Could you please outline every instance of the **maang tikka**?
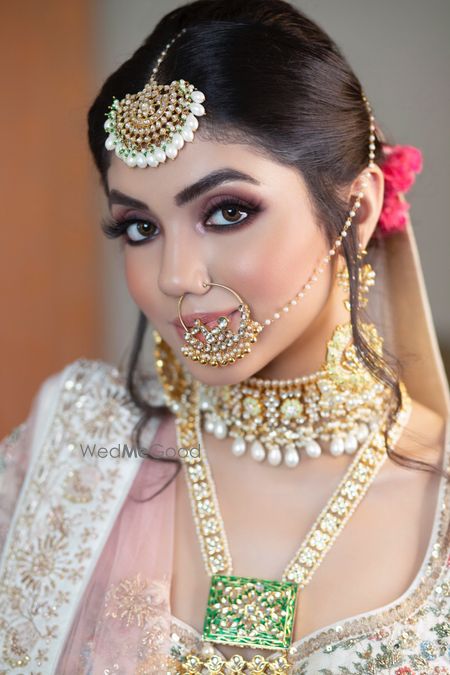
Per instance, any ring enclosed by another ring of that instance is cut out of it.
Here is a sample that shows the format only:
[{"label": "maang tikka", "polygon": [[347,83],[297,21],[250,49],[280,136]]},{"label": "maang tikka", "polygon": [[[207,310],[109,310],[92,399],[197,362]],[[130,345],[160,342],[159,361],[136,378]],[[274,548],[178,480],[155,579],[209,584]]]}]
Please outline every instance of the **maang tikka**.
[{"label": "maang tikka", "polygon": [[105,142],[106,149],[112,151],[129,166],[142,168],[155,167],[166,161],[167,157],[174,159],[185,142],[192,142],[198,125],[198,117],[205,115],[205,109],[202,104],[206,96],[189,82],[182,79],[173,81],[169,84],[158,84],[155,76],[162,61],[173,42],[186,31],[184,27],[165,47],[158,59],[149,81],[142,90],[134,94],[127,94],[120,100],[113,98],[104,127],[109,134]]}]

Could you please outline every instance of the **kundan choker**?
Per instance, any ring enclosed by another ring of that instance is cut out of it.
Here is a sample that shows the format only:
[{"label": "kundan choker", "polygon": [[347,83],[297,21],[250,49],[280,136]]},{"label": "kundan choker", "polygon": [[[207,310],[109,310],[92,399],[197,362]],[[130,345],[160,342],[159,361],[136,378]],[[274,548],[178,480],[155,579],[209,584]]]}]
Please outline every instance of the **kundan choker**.
[{"label": "kundan choker", "polygon": [[[231,450],[236,457],[248,452],[258,462],[266,461],[273,466],[284,464],[289,467],[297,466],[303,453],[315,459],[321,455],[323,442],[328,442],[330,455],[354,454],[367,438],[371,430],[378,428],[382,411],[386,409],[390,393],[386,385],[376,380],[358,358],[352,340],[351,323],[346,323],[336,327],[326,349],[326,361],[316,373],[290,380],[265,380],[253,377],[234,385],[218,386],[200,385],[200,406],[202,427],[205,432],[214,434],[219,439],[232,438]],[[381,356],[383,339],[379,335],[374,325],[362,323],[361,330],[373,350]],[[158,361],[168,363],[174,359],[155,331],[154,336],[158,343]],[[173,396],[168,395],[165,402],[176,413],[179,406]]]}]

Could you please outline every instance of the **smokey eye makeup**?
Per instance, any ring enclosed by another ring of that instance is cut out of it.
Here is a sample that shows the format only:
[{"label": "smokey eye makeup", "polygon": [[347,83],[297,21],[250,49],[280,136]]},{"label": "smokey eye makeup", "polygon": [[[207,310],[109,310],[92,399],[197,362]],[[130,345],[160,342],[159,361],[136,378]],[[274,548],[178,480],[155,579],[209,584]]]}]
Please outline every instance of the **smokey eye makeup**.
[{"label": "smokey eye makeup", "polygon": [[[200,216],[201,225],[205,231],[222,232],[228,232],[240,229],[250,223],[263,209],[259,202],[234,196],[218,196],[209,201],[206,208],[201,211]],[[123,243],[133,246],[142,244],[157,238],[160,229],[152,220],[136,215],[126,213],[125,215],[115,218],[108,216],[101,221],[101,229],[107,238],[114,238],[123,237]],[[210,219],[217,213],[221,214],[215,219]]]}]

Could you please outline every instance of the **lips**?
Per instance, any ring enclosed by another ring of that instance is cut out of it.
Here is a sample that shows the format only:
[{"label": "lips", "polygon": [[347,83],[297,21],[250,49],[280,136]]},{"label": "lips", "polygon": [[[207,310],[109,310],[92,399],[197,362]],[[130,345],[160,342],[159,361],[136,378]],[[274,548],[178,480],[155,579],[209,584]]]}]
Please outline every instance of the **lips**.
[{"label": "lips", "polygon": [[[188,328],[192,326],[196,318],[199,318],[206,327],[210,330],[216,325],[217,317],[224,316],[228,318],[230,322],[230,327],[235,314],[239,314],[239,309],[231,309],[217,313],[219,312],[209,313],[199,313],[183,316],[183,320]],[[180,339],[184,340],[185,330],[178,319],[171,322],[175,327]],[[201,342],[206,343],[205,337],[200,333],[196,334],[196,339]]]},{"label": "lips", "polygon": [[[211,312],[195,313],[183,316],[183,320],[186,326],[190,328],[193,326],[196,319],[200,319],[203,324],[209,328],[211,324],[215,323],[219,317],[224,316],[230,318],[230,315],[237,311],[234,307],[233,308],[219,312]],[[177,327],[184,331],[184,329],[178,317],[171,322],[176,327]]]}]

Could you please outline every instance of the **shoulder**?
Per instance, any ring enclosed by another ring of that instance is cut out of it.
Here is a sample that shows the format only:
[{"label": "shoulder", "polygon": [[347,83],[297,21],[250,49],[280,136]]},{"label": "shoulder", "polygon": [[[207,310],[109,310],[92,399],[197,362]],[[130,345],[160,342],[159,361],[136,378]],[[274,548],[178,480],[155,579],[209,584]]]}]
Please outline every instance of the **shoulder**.
[{"label": "shoulder", "polygon": [[60,370],[48,376],[41,385],[36,398],[40,401],[52,400],[54,404],[61,404],[65,412],[75,414],[77,410],[84,410],[89,417],[92,417],[108,408],[110,415],[119,408],[130,413],[136,413],[140,410],[134,401],[127,387],[126,373],[115,365],[99,359],[88,359],[83,357],[70,362]]},{"label": "shoulder", "polygon": [[13,428],[10,432],[1,442],[8,444],[15,443],[28,431],[42,425],[43,421],[52,417],[57,404],[63,396],[68,397],[68,393],[72,391],[72,397],[80,396],[83,389],[91,389],[96,386],[98,393],[105,392],[108,385],[113,384],[119,389],[125,389],[125,381],[116,367],[103,361],[83,358],[78,358],[44,378],[37,387],[30,403],[27,418]]},{"label": "shoulder", "polygon": [[[396,454],[406,460],[417,460],[440,469],[450,450],[450,444],[446,442],[445,433],[447,425],[447,420],[434,410],[426,406],[415,399],[412,399],[412,407],[409,419],[393,448]],[[420,489],[433,480],[438,483],[439,474],[425,470],[417,470],[417,467],[405,467],[400,460],[394,459],[386,463],[380,475],[379,484],[401,484],[408,483],[411,489]]]},{"label": "shoulder", "polygon": [[105,384],[114,382],[119,386],[125,386],[125,377],[116,366],[99,359],[89,359],[81,357],[69,363],[58,371],[49,375],[44,381],[42,387],[49,388],[63,385],[66,390],[74,388],[78,390],[84,385],[95,382]]},{"label": "shoulder", "polygon": [[82,357],[69,363],[58,371],[50,374],[41,384],[37,392],[36,399],[40,400],[63,396],[76,398],[88,392],[96,394],[100,399],[111,395],[111,389],[124,394],[126,390],[126,379],[124,374],[114,365],[101,360],[89,359]]},{"label": "shoulder", "polygon": [[[52,400],[54,407],[58,409],[68,423],[73,419],[82,422],[88,421],[91,427],[96,423],[112,423],[118,429],[121,422],[128,427],[128,422],[136,424],[144,411],[132,395],[127,384],[128,374],[124,369],[99,359],[78,358],[56,373],[52,374],[43,382],[36,398],[42,400]],[[140,398],[150,406],[165,406],[165,401],[163,388],[155,372],[138,370],[133,377],[134,383]]]},{"label": "shoulder", "polygon": [[55,435],[79,433],[88,428],[93,433],[104,433],[108,424],[113,424],[118,431],[135,425],[142,413],[141,409],[136,405],[127,389],[125,374],[114,365],[101,360],[78,358],[50,375],[42,381],[32,401],[27,423],[32,435],[33,446],[36,452],[49,433]]}]

